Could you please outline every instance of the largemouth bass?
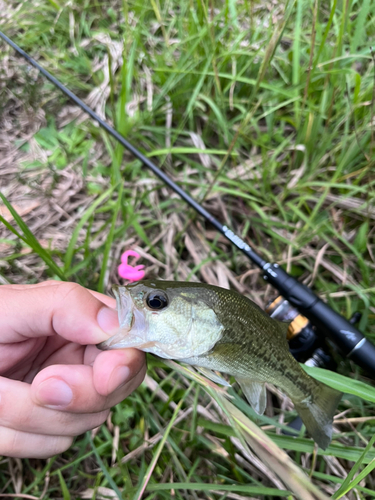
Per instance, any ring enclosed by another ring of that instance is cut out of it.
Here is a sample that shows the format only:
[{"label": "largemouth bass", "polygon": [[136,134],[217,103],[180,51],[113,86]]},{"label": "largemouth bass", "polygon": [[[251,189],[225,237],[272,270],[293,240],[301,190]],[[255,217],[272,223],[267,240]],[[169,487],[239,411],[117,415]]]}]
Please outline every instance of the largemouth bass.
[{"label": "largemouth bass", "polygon": [[265,382],[269,382],[278,387],[291,398],[309,433],[321,448],[325,449],[332,438],[332,419],[342,394],[310,377],[290,354],[286,338],[287,324],[272,319],[252,301],[236,292],[206,284],[147,280],[126,286],[113,288],[116,297],[120,328],[119,332],[97,347],[104,350],[134,347],[166,359],[175,359],[196,367],[212,380],[227,383],[213,372],[217,371],[234,376],[252,407],[259,414],[263,414],[266,406]]}]

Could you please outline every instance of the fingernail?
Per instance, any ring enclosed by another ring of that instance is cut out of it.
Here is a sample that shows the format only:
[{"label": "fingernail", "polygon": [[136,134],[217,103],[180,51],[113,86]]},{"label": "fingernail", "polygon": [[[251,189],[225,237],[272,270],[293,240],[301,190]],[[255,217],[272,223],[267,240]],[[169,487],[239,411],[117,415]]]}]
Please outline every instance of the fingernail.
[{"label": "fingernail", "polygon": [[99,326],[102,330],[106,332],[110,332],[119,327],[118,319],[118,315],[116,310],[103,306],[99,311],[97,315],[97,321]]},{"label": "fingernail", "polygon": [[45,381],[39,385],[36,395],[38,399],[42,405],[54,409],[62,409],[69,405],[73,398],[73,394],[72,390],[67,383],[60,379],[54,378],[50,378]]},{"label": "fingernail", "polygon": [[122,367],[119,367],[115,370],[110,378],[109,383],[109,391],[110,393],[124,384],[128,381],[130,373],[130,371],[129,367],[125,366],[120,366]]}]

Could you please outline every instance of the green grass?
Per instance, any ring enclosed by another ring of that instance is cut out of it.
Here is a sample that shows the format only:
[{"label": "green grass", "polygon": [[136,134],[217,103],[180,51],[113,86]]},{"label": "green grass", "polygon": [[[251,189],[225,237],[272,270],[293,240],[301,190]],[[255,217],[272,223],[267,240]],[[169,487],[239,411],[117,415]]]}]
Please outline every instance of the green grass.
[{"label": "green grass", "polygon": [[[210,211],[255,247],[264,258],[284,264],[293,275],[305,281],[335,309],[348,318],[357,310],[363,313],[359,328],[375,341],[374,122],[374,64],[369,44],[375,37],[375,6],[368,0],[299,0],[267,4],[253,0],[216,2],[206,1],[113,1],[91,2],[87,0],[22,2],[9,2],[9,15],[2,18],[2,30],[84,100],[102,84],[104,92],[91,102],[126,138],[156,162]],[[133,158],[85,116],[75,118],[65,97],[2,44],[0,52],[0,120],[9,143],[19,149],[6,165],[12,166],[1,181],[2,203],[9,211],[2,215],[0,274],[1,282],[30,283],[50,278],[75,281],[90,288],[108,292],[116,277],[119,256],[124,247],[138,247],[149,254],[149,275],[167,279],[188,279],[223,284],[222,262],[232,285],[263,306],[275,295],[243,255],[223,240]],[[49,461],[24,460],[21,474],[21,493],[44,498],[84,498],[104,498],[109,489],[125,499],[141,498],[258,498],[293,497],[279,491],[277,473],[280,463],[263,455],[267,441],[250,441],[249,430],[253,421],[265,428],[265,433],[302,469],[309,473],[316,488],[334,498],[360,499],[374,498],[374,448],[364,449],[374,434],[373,386],[354,364],[335,355],[340,376],[318,373],[328,384],[348,387],[339,408],[351,422],[336,425],[339,432],[326,452],[314,452],[313,442],[302,435],[295,439],[275,432],[286,425],[279,422],[281,400],[273,396],[274,408],[259,419],[237,395],[231,403],[247,417],[226,417],[220,394],[215,404],[211,403],[212,387],[205,387],[201,377],[190,382],[191,375],[149,359],[149,381],[113,410],[111,425],[103,425],[97,434],[79,437],[69,451]],[[13,460],[0,460],[0,493],[14,493]],[[37,210],[19,216],[27,199],[39,199],[52,218],[39,225]],[[119,446],[112,461],[116,425],[119,429]],[[296,416],[293,409],[283,411],[286,424]],[[248,444],[266,464],[263,468],[248,450]],[[310,488],[297,482],[285,486],[296,494],[298,487]],[[146,438],[160,435],[153,444],[142,447]],[[5,139],[0,154],[10,154]],[[294,475],[288,467],[284,472],[288,479]],[[55,202],[63,209],[55,212]]]}]

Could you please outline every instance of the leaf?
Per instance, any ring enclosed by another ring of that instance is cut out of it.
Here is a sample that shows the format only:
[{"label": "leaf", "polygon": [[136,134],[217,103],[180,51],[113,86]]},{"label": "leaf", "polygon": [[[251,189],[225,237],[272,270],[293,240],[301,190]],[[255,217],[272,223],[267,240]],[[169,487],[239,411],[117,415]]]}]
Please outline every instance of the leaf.
[{"label": "leaf", "polygon": [[71,496],[70,495],[69,490],[63,477],[59,469],[58,471],[57,471],[60,483],[61,489],[61,491],[63,495],[63,500],[71,500]]},{"label": "leaf", "polygon": [[375,441],[375,434],[371,439],[361,455],[349,473],[339,489],[335,493],[333,496],[333,500],[338,500],[349,491],[356,485],[368,474],[375,468],[375,459],[373,459],[357,477],[352,481],[351,481],[355,474],[356,474],[366,455],[373,445]]},{"label": "leaf", "polygon": [[118,194],[118,199],[113,213],[110,230],[108,235],[106,239],[105,249],[104,249],[102,266],[99,279],[98,290],[99,292],[104,293],[104,282],[107,271],[109,257],[114,238],[115,228],[116,223],[118,216],[119,211],[121,207],[122,202],[123,186],[121,183]]},{"label": "leaf", "polygon": [[83,227],[90,217],[94,212],[114,190],[117,186],[113,186],[106,191],[92,203],[88,209],[81,216],[80,220],[75,229],[71,237],[65,256],[65,272],[69,271],[73,257],[75,244],[78,238],[79,232]]},{"label": "leaf", "polygon": [[362,45],[364,40],[366,36],[366,30],[365,26],[370,8],[371,0],[363,0],[361,7],[357,5],[358,11],[358,15],[356,19],[355,26],[355,30],[353,38],[351,39],[350,48],[351,53],[355,53],[360,45]]},{"label": "leaf", "polygon": [[37,239],[17,212],[14,208],[2,193],[0,193],[0,197],[9,213],[13,218],[23,233],[22,237],[4,217],[0,215],[0,221],[14,234],[22,240],[29,246],[30,246],[35,253],[38,254],[47,265],[59,278],[64,280],[65,278],[64,274],[58,265],[54,261],[50,255],[41,245]]},{"label": "leaf", "polygon": [[190,391],[193,386],[192,385],[184,394],[182,398],[178,404],[177,404],[173,414],[169,422],[167,427],[164,432],[163,436],[151,461],[145,474],[140,483],[137,493],[133,498],[137,500],[141,500],[144,492],[147,487],[153,471],[163,449],[173,425],[174,422],[177,417],[180,410],[183,402],[186,398]]},{"label": "leaf", "polygon": [[[172,147],[170,148],[156,149],[150,152],[145,156],[150,157],[165,155],[170,154],[197,154],[201,153],[206,154],[226,155],[228,151],[217,149],[206,149],[191,147]],[[238,154],[236,153],[231,156],[238,156]]]},{"label": "leaf", "polygon": [[302,368],[310,375],[321,382],[341,392],[354,395],[371,402],[375,403],[375,388],[363,382],[353,379],[344,376],[334,372],[320,368],[314,367],[309,367],[301,363]]},{"label": "leaf", "polygon": [[49,127],[41,128],[37,134],[36,133],[34,137],[38,144],[44,148],[48,150],[53,150],[59,146],[59,142],[57,137],[57,133],[56,129],[51,126]]},{"label": "leaf", "polygon": [[181,366],[175,362],[170,360],[163,360],[166,365],[191,378],[198,381],[204,380],[203,387],[207,392],[220,406],[226,414],[230,423],[245,446],[247,442],[262,461],[268,465],[280,478],[287,487],[301,500],[328,500],[328,497],[312,484],[310,480],[298,467],[285,452],[281,450],[273,440],[268,436],[253,422],[249,418],[230,402],[226,399],[227,395],[223,396],[223,391],[219,391],[215,389],[216,385],[208,380],[198,376],[189,367]]},{"label": "leaf", "polygon": [[367,247],[369,231],[369,225],[368,221],[366,221],[360,226],[354,241],[354,245],[357,250],[361,253],[363,253],[366,251]]},{"label": "leaf", "polygon": [[[312,440],[304,438],[298,438],[272,434],[272,440],[281,448],[290,451],[294,451],[304,453],[314,453],[314,443]],[[363,452],[363,448],[347,446],[342,445],[338,443],[331,443],[325,451],[318,448],[317,455],[322,456],[332,456],[346,460],[356,462]],[[375,458],[375,454],[374,450],[370,450],[364,459],[362,463],[368,463]]]},{"label": "leaf", "polygon": [[96,447],[90,434],[90,432],[87,432],[87,434],[90,444],[100,468],[107,480],[112,489],[117,493],[118,499],[122,499],[123,498],[121,493],[118,487],[101,458],[100,454],[99,453],[99,448],[96,448]]},{"label": "leaf", "polygon": [[260,486],[242,485],[233,484],[227,485],[200,483],[191,483],[187,482],[185,483],[172,483],[152,484],[148,484],[146,491],[179,490],[211,491],[235,492],[255,495],[283,497],[287,497],[291,495],[290,491]]}]

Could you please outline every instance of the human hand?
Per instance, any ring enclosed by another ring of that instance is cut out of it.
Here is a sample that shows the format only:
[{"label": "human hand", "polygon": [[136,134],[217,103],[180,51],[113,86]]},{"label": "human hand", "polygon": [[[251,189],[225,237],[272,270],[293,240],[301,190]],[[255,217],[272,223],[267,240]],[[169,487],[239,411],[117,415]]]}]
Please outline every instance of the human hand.
[{"label": "human hand", "polygon": [[143,380],[146,368],[144,353],[135,349],[100,351],[94,345],[107,339],[118,326],[118,322],[114,299],[72,283],[49,281],[34,285],[4,285],[0,287],[0,455],[24,458],[48,458],[69,448],[75,436],[96,427],[105,421],[111,408],[127,397]]}]

